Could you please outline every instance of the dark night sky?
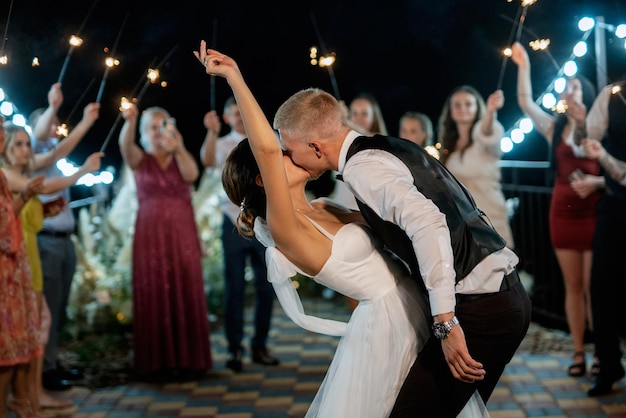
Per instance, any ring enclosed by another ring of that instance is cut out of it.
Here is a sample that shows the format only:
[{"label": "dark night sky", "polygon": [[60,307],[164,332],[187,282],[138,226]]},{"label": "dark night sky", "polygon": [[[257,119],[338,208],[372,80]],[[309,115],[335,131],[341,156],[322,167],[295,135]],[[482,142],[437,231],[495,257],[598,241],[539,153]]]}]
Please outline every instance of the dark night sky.
[{"label": "dark night sky", "polygon": [[[521,1],[489,0],[295,1],[280,7],[271,2],[237,0],[223,1],[174,0],[164,7],[142,0],[99,0],[42,2],[38,0],[13,0],[4,49],[10,60],[8,65],[0,68],[0,85],[22,113],[28,114],[37,107],[45,106],[47,90],[57,79],[68,49],[67,39],[85,23],[80,35],[86,41],[72,55],[63,86],[65,102],[60,112],[61,119],[71,125],[78,123],[86,103],[95,100],[104,69],[105,47],[112,47],[124,19],[128,15],[115,55],[122,63],[110,73],[102,102],[101,117],[71,157],[78,162],[99,148],[115,120],[120,97],[129,94],[136,84],[143,83],[145,70],[151,62],[160,60],[177,44],[176,50],[161,72],[161,79],[168,82],[168,88],[150,86],[139,108],[155,105],[166,107],[176,119],[190,151],[197,155],[205,132],[202,126],[202,116],[210,107],[211,83],[191,53],[203,38],[211,43],[215,31],[217,49],[235,58],[269,118],[283,100],[299,89],[314,86],[333,91],[326,69],[311,66],[308,59],[309,47],[320,44],[312,23],[312,13],[327,49],[338,54],[334,69],[341,98],[348,101],[360,91],[369,91],[378,96],[390,134],[396,134],[398,117],[406,110],[424,111],[436,122],[445,99],[451,89],[461,84],[473,84],[485,97],[496,88],[502,62],[499,50],[508,43]],[[539,0],[529,8],[521,40],[524,44],[537,37],[551,39],[551,54],[560,65],[569,57],[573,46],[582,35],[576,26],[578,19],[586,15],[604,16],[608,24],[626,23],[626,4],[620,0],[585,1],[565,0]],[[515,100],[515,65],[509,62],[502,86],[507,100],[498,117],[507,128],[521,116]],[[626,67],[626,50],[623,42],[607,32],[608,79],[618,79]],[[530,52],[535,93],[539,94],[557,72],[546,55]],[[545,155],[544,140],[532,138],[505,157],[511,159],[541,159]],[[116,133],[107,149],[104,165],[120,166]],[[214,92],[219,114],[229,90],[224,80],[216,79]],[[595,81],[595,62],[590,55],[579,61],[581,72]],[[5,30],[10,0],[1,0],[0,5],[0,29]],[[29,64],[34,56],[40,57],[41,65],[34,68]],[[86,90],[85,98],[70,115],[78,100]]]}]

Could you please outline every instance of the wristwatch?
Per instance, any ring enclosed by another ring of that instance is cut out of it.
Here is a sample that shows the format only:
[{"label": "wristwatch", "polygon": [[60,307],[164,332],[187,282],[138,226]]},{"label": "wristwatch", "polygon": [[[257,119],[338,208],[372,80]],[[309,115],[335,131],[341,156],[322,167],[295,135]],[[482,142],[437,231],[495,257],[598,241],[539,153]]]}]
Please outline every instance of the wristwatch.
[{"label": "wristwatch", "polygon": [[451,320],[442,322],[433,322],[432,329],[436,338],[442,340],[447,338],[449,334],[453,327],[457,326],[460,323],[455,315]]}]

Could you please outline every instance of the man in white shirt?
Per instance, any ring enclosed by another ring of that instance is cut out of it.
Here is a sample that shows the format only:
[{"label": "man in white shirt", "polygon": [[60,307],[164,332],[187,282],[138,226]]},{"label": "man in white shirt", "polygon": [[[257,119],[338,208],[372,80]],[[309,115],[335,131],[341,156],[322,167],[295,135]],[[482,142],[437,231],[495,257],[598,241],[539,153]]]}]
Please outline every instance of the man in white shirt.
[{"label": "man in white shirt", "polygon": [[[245,280],[246,263],[250,263],[254,274],[255,292],[255,334],[251,340],[251,357],[253,362],[271,366],[278,365],[279,361],[268,353],[266,343],[270,326],[274,297],[273,287],[267,279],[267,273],[264,256],[265,247],[253,237],[248,239],[241,236],[236,227],[240,210],[239,206],[232,203],[224,193],[220,196],[220,206],[223,213],[222,239],[224,256],[224,313],[225,331],[228,342],[229,358],[225,365],[237,373],[243,369],[243,348],[241,344],[244,330]],[[223,118],[230,128],[230,132],[225,136],[218,138],[221,125],[215,111],[207,112],[204,122],[207,129],[207,134],[201,149],[201,159],[205,168],[221,168],[229,154],[245,136],[245,129],[234,97],[229,97],[224,106]]]},{"label": "man in white shirt", "polygon": [[391,417],[438,416],[455,417],[476,390],[486,403],[506,366],[526,334],[530,321],[531,303],[516,272],[517,256],[504,246],[504,241],[486,221],[467,190],[435,159],[413,142],[386,136],[362,136],[347,125],[339,104],[332,95],[317,89],[305,89],[291,96],[276,112],[274,124],[288,153],[294,162],[307,170],[314,179],[327,170],[337,170],[357,199],[361,212],[372,228],[388,247],[405,261],[429,298],[434,323],[432,336],[414,364],[397,400]]}]

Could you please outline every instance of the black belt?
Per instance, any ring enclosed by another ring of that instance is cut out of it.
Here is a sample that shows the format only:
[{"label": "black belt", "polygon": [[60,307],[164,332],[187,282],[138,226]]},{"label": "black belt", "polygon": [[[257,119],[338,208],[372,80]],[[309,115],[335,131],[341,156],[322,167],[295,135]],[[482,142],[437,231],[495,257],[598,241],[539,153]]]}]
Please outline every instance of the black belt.
[{"label": "black belt", "polygon": [[42,230],[38,233],[41,235],[66,238],[71,236],[72,232],[53,231],[47,230]]},{"label": "black belt", "polygon": [[456,294],[457,301],[462,302],[469,301],[496,294],[510,289],[519,283],[520,279],[518,273],[515,268],[512,272],[504,276],[499,290],[500,291],[492,293],[476,294]]}]

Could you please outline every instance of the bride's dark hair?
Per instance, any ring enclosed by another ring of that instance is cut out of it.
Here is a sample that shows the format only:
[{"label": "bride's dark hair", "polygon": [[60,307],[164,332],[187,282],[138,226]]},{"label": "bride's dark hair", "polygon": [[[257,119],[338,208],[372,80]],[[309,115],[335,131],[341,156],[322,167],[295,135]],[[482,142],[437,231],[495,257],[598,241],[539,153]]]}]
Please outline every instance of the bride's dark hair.
[{"label": "bride's dark hair", "polygon": [[240,207],[240,212],[236,226],[240,234],[246,236],[250,236],[254,235],[253,229],[254,221],[257,216],[266,217],[266,197],[263,188],[256,183],[257,176],[260,176],[260,171],[257,163],[251,150],[247,137],[239,143],[231,152],[226,160],[222,169],[222,184],[227,195],[232,202]]}]

